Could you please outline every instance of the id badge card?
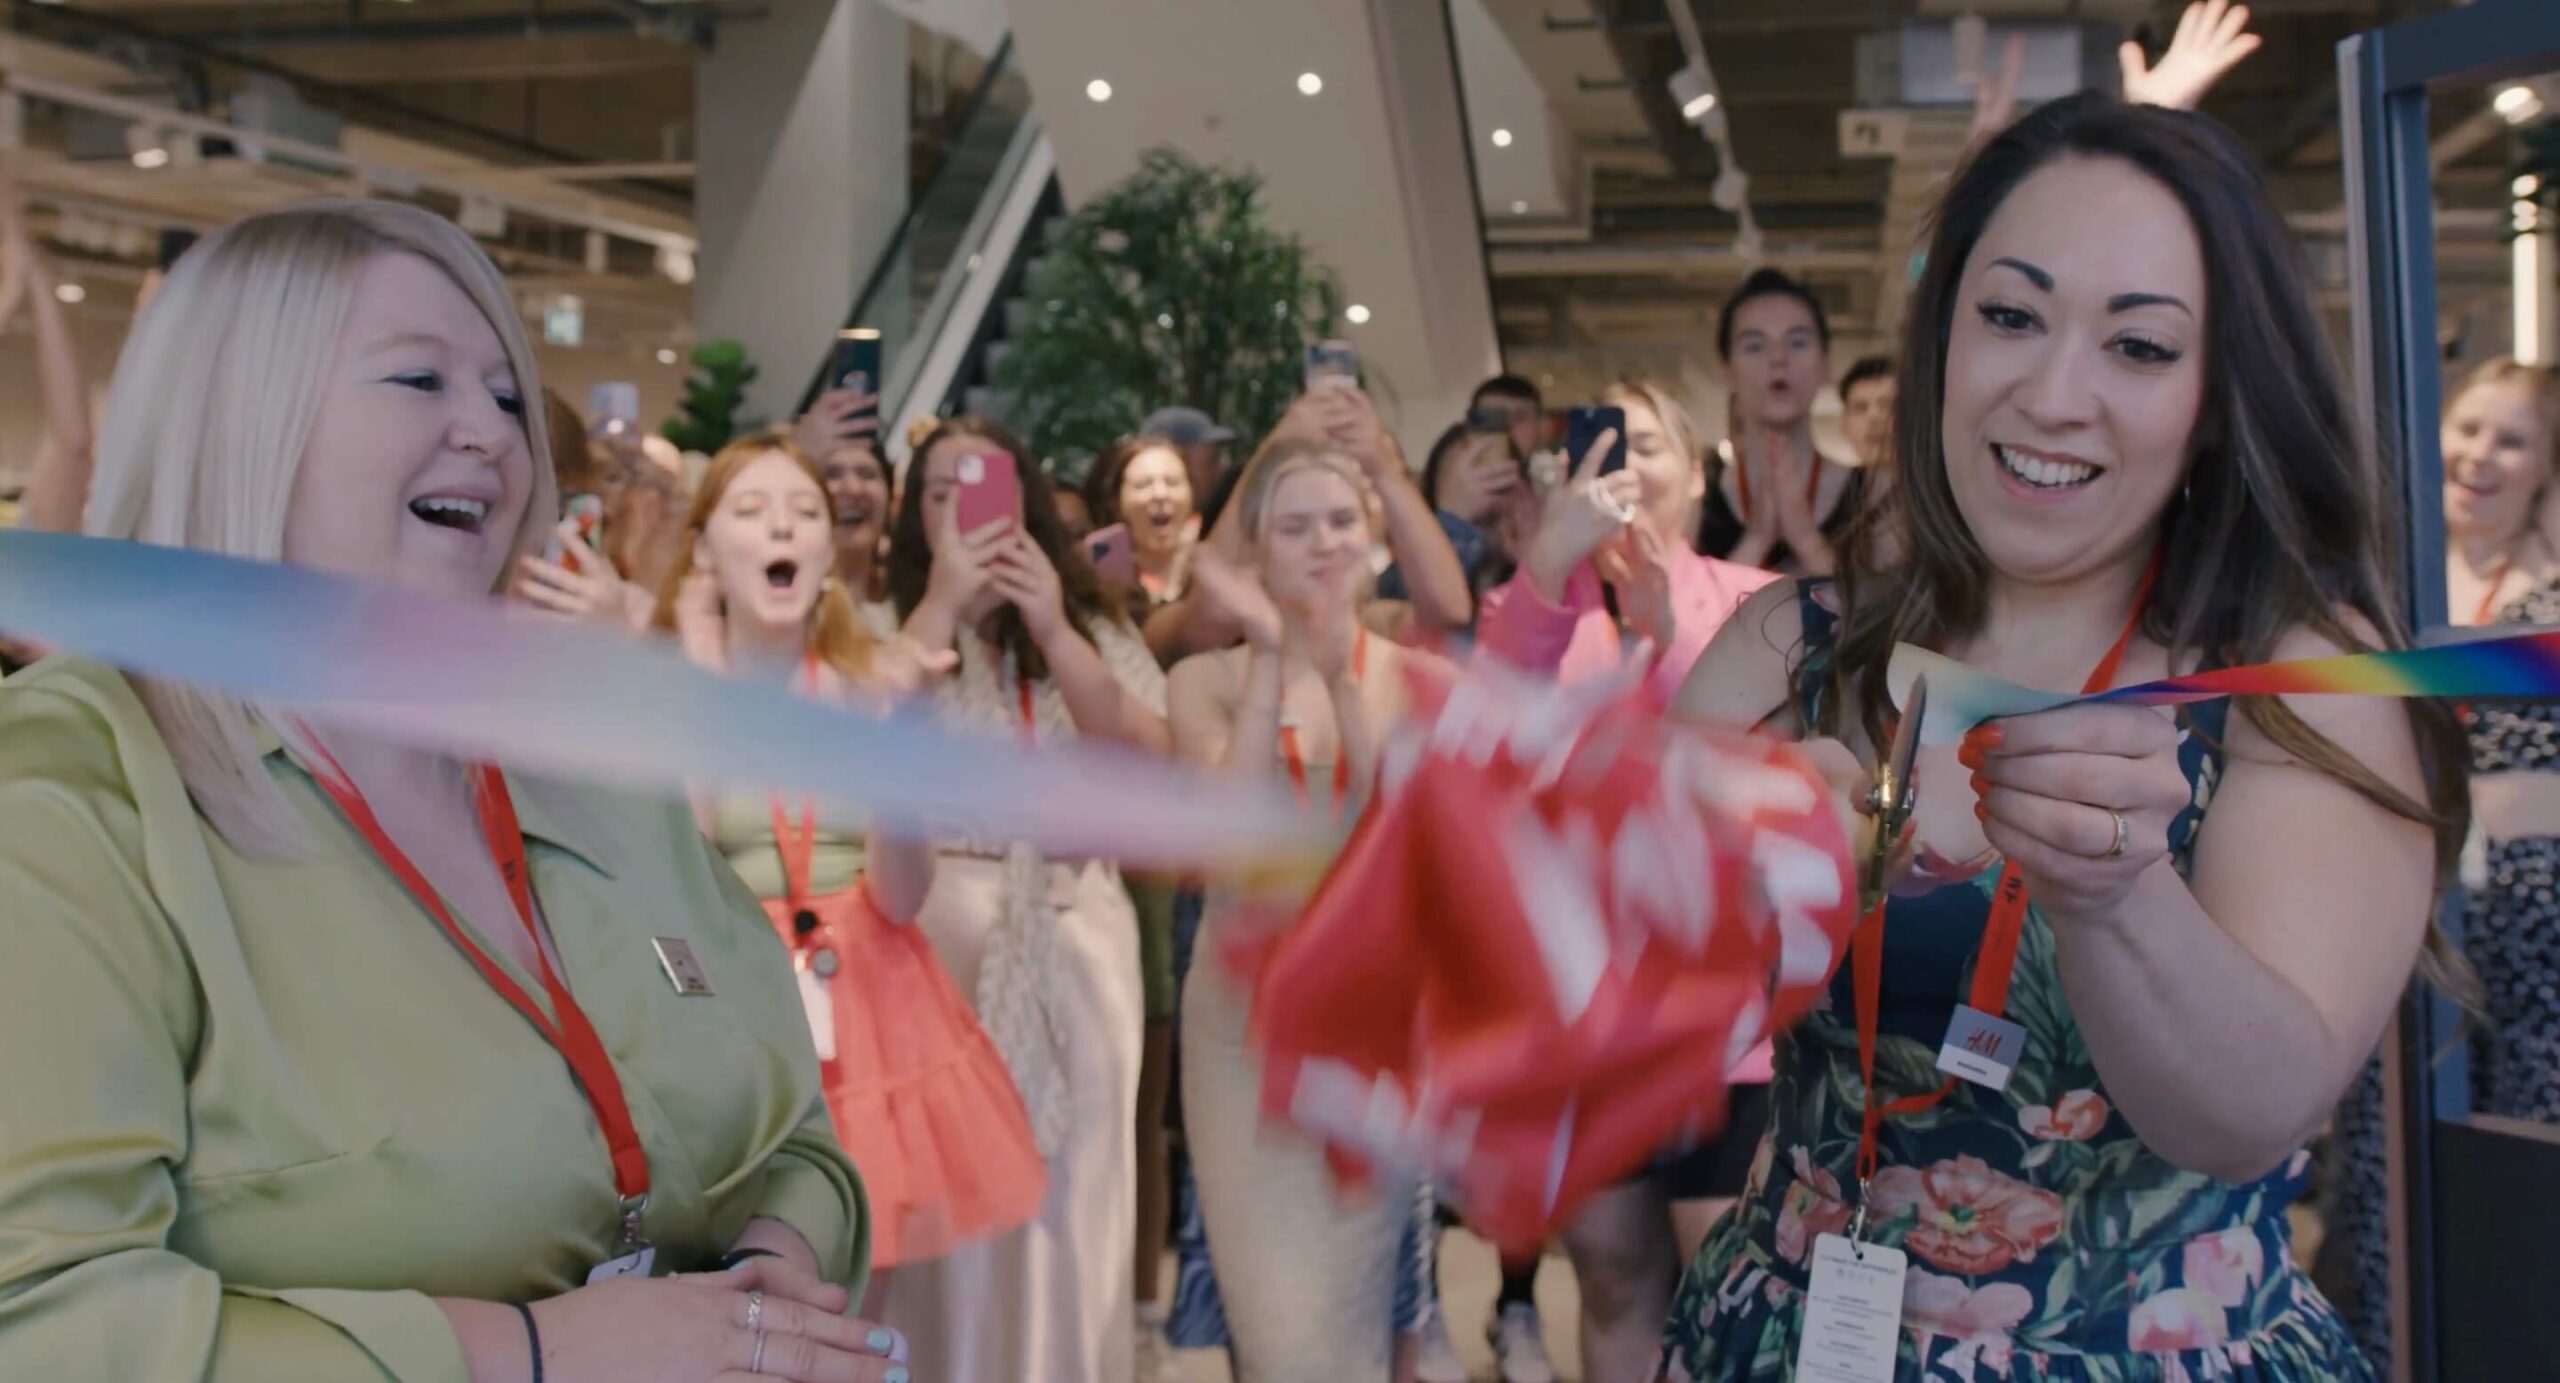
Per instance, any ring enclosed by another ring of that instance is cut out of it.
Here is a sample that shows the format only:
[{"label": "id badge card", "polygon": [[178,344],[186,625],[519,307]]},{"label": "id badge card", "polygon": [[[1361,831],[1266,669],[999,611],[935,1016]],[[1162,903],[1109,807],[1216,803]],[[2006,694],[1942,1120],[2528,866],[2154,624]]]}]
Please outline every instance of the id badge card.
[{"label": "id badge card", "polygon": [[1936,1063],[1938,1070],[1995,1091],[2004,1090],[2023,1052],[2026,1034],[2021,1026],[1965,1005],[1956,1007]]},{"label": "id badge card", "polygon": [[1816,1238],[1797,1364],[1793,1377],[1795,1383],[1890,1383],[1894,1379],[1901,1328],[1906,1256],[1901,1250],[1825,1233]]},{"label": "id badge card", "polygon": [[643,1247],[637,1251],[600,1263],[585,1277],[586,1286],[621,1277],[649,1277],[654,1265],[654,1247]]},{"label": "id badge card", "polygon": [[804,961],[796,967],[800,996],[818,1058],[823,1062],[833,1062],[837,1055],[833,1003],[828,981],[817,973],[815,966]]}]

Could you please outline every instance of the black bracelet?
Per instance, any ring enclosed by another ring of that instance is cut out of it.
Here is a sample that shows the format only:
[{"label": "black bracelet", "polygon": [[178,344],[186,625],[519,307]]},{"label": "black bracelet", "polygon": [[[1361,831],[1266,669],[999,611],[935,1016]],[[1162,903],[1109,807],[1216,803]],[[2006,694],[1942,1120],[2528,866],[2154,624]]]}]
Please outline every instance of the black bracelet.
[{"label": "black bracelet", "polygon": [[544,1383],[543,1351],[538,1326],[529,1305],[524,1303],[513,1303],[514,1308],[522,1318],[528,1336],[531,1361],[531,1383]]},{"label": "black bracelet", "polygon": [[749,1247],[734,1250],[717,1261],[716,1271],[726,1272],[739,1266],[750,1259],[758,1257],[783,1257],[778,1251],[759,1247]]}]

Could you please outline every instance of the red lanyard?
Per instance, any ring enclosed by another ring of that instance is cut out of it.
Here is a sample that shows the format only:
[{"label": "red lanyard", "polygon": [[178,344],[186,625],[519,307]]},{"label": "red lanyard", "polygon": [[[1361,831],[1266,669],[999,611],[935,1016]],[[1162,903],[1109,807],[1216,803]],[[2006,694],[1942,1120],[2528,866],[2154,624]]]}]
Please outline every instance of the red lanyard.
[{"label": "red lanyard", "polygon": [[[1306,767],[1296,727],[1284,725],[1279,729],[1279,746],[1290,778],[1301,801],[1308,800]],[[1340,742],[1342,737],[1338,734],[1332,778],[1333,804],[1338,810],[1349,797],[1350,767],[1347,745]],[[1356,633],[1351,667],[1355,683],[1365,674],[1366,632],[1364,627]]]},{"label": "red lanyard", "polygon": [[351,779],[325,749],[311,742],[323,770],[313,776],[318,785],[492,989],[516,1009],[563,1056],[586,1097],[610,1152],[616,1191],[622,1201],[626,1240],[636,1240],[638,1213],[651,1187],[650,1168],[619,1078],[591,1022],[552,966],[535,920],[522,834],[504,778],[495,767],[483,763],[470,768],[478,811],[488,848],[533,948],[552,1011],[550,1015],[487,954],[451,914],[424,875],[388,835]]},{"label": "red lanyard", "polygon": [[[786,905],[793,914],[796,932],[803,939],[816,930],[816,919],[807,906],[817,828],[815,801],[804,800],[797,832],[791,831],[779,795],[769,799],[776,847],[784,879]],[[818,661],[814,653],[804,655],[803,679],[806,689],[814,695],[818,685]]]},{"label": "red lanyard", "polygon": [[1017,662],[1016,668],[1018,703],[1024,742],[1035,746],[1038,740],[1034,704],[1034,695],[1031,680],[1025,676]]},{"label": "red lanyard", "polygon": [[2483,593],[2472,622],[2473,626],[2487,625],[2497,609],[2497,598],[2500,588],[2509,574],[2515,558],[2511,555],[2501,561]]},{"label": "red lanyard", "polygon": [[[1747,523],[1751,516],[1750,487],[1747,457],[1736,466],[1736,484],[1742,519]],[[1809,472],[1805,496],[1809,509],[1816,499],[1822,472],[1822,459],[1817,456]]]},{"label": "red lanyard", "polygon": [[[1880,1104],[1875,1100],[1875,1071],[1882,984],[1884,927],[1888,903],[1880,899],[1855,929],[1851,942],[1859,1052],[1864,1094],[1857,1172],[1863,1187],[1879,1167],[1879,1135],[1884,1119],[1931,1109],[1951,1094],[1957,1081],[1951,1076],[1934,1089]],[[1977,959],[1968,1000],[1970,1007],[1994,1018],[2004,1014],[2028,902],[2028,889],[2016,864],[2003,862]],[[2123,631],[2083,684],[2082,695],[2092,695],[2113,686],[2159,573],[2160,559],[2156,551],[2141,581]]]}]

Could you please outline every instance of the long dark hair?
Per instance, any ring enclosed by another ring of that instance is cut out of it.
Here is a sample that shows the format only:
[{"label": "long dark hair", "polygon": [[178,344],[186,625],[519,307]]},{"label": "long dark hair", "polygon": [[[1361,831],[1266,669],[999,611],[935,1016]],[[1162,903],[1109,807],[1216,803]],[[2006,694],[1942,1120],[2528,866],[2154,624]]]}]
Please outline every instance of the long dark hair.
[{"label": "long dark hair", "polygon": [[[2276,208],[2250,159],[2229,132],[2206,117],[2087,94],[2046,104],[1991,141],[1961,170],[1936,215],[1924,273],[1910,300],[1895,432],[1899,500],[1892,515],[1872,514],[1851,533],[1841,579],[1843,623],[1818,733],[1837,734],[1845,705],[1856,704],[1871,743],[1885,743],[1886,668],[1897,642],[1944,650],[1980,630],[1987,615],[1990,563],[1955,505],[1941,430],[1950,332],[1965,264],[1997,209],[2030,174],[2064,156],[2116,158],[2146,174],[2177,198],[2196,229],[2207,279],[2206,391],[2185,492],[2164,513],[2160,576],[2140,617],[2142,632],[2167,650],[2174,666],[2265,661],[2288,631],[2307,627],[2351,652],[2369,647],[2340,612],[2355,611],[2393,647],[2408,639],[2398,602],[2398,510],[2366,448]],[[2431,800],[2414,801],[2272,698],[2241,698],[2238,708],[2283,750],[2389,811],[2433,829],[2440,886],[2451,879],[2468,825],[2465,742],[2453,712],[2439,701],[2408,702]],[[1888,521],[1906,525],[1901,553],[1890,556]]]},{"label": "long dark hair", "polygon": [[[927,591],[934,552],[923,511],[925,484],[923,467],[933,448],[949,438],[968,438],[984,442],[1013,456],[1021,494],[1023,527],[1059,573],[1066,618],[1079,636],[1091,641],[1095,622],[1107,616],[1096,574],[1079,545],[1069,540],[1050,478],[1018,434],[992,419],[966,414],[943,421],[912,453],[911,472],[905,477],[887,560],[887,590],[901,621],[911,617]],[[993,641],[1012,656],[1025,682],[1047,678],[1049,667],[1018,612],[1008,603],[993,615]]]}]

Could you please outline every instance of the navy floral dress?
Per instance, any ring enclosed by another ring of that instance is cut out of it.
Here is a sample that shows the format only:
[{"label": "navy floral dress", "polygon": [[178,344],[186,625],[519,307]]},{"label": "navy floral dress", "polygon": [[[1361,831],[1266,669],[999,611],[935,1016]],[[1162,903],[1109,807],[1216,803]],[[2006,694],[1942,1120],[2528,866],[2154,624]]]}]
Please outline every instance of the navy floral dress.
[{"label": "navy floral dress", "polygon": [[[2363,1383],[2373,1377],[2337,1316],[2293,1261],[2287,1208],[2303,1187],[2307,1152],[2253,1184],[2230,1184],[2175,1167],[2144,1146],[2114,1106],[2074,1021],[2057,972],[2051,927],[2029,906],[2006,1015],[2026,1029],[2026,1050],[2005,1092],[1962,1083],[1935,1109],[1885,1123],[1868,1233],[1908,1254],[1898,1383],[2070,1380],[2074,1383],[2335,1380]],[[1793,1371],[1813,1242],[1849,1221],[1863,1103],[1849,966],[1836,972],[1827,1004],[1778,1041],[1772,1120],[1741,1201],[1709,1237],[1685,1279],[1666,1332],[1663,1383],[1786,1383]],[[1971,879],[1891,902],[1876,1079],[1886,1099],[1937,1087],[1936,1051],[1953,1009],[1966,992],[1998,873],[1996,865]],[[2171,831],[2173,854],[2183,870],[2218,776],[2224,703],[2207,703],[2182,720],[2181,760],[2195,793]],[[1806,722],[1815,724],[1836,618],[1809,596],[1802,602],[1808,655],[1797,687]]]}]

